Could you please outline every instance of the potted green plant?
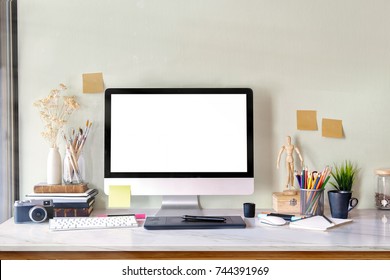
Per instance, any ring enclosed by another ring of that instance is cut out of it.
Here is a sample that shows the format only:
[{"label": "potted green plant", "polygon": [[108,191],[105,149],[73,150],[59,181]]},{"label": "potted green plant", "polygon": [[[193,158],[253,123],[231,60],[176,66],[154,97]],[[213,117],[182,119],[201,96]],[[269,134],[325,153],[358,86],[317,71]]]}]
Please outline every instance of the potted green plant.
[{"label": "potted green plant", "polygon": [[347,160],[340,164],[334,164],[334,167],[331,173],[332,180],[334,181],[329,183],[336,189],[328,191],[328,196],[331,214],[333,218],[339,218],[344,219],[348,218],[348,212],[354,208],[358,203],[358,199],[353,197],[352,196],[352,189],[357,178],[357,175],[359,170],[356,165]]}]

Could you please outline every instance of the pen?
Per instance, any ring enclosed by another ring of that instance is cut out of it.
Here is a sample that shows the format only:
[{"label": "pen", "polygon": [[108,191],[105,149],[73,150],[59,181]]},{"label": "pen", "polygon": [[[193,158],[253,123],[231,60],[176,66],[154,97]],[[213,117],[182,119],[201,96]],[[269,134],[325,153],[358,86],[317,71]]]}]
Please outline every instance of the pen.
[{"label": "pen", "polygon": [[122,216],[135,216],[135,214],[110,214],[105,216],[109,217]]},{"label": "pen", "polygon": [[321,215],[331,224],[334,224],[333,221],[332,221],[327,217],[325,215]]},{"label": "pen", "polygon": [[187,221],[201,221],[218,222],[225,222],[226,220],[226,218],[225,217],[207,216],[199,216],[185,215],[181,218]]},{"label": "pen", "polygon": [[266,216],[275,216],[280,217],[287,221],[293,221],[298,220],[304,218],[306,218],[306,216],[296,215],[289,214],[275,213],[262,213],[258,214],[259,219],[260,218]]},{"label": "pen", "polygon": [[146,214],[100,214],[102,215],[98,215],[98,217],[109,217],[130,216],[135,216],[136,219],[144,219],[146,218]]},{"label": "pen", "polygon": [[304,219],[308,219],[306,218],[314,217],[310,215],[308,216],[296,216],[292,217],[290,221],[293,222],[298,221]]}]

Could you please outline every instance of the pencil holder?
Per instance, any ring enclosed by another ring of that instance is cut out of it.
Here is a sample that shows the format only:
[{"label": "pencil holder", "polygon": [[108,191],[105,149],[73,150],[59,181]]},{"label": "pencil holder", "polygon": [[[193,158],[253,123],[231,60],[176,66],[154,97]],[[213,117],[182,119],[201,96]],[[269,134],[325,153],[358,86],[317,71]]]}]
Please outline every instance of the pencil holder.
[{"label": "pencil holder", "polygon": [[300,192],[300,211],[301,215],[323,215],[324,211],[324,189],[301,189]]},{"label": "pencil holder", "polygon": [[72,153],[68,148],[65,153],[64,161],[63,166],[63,180],[65,184],[79,184],[85,182],[85,162],[84,158],[83,153],[78,154]]}]

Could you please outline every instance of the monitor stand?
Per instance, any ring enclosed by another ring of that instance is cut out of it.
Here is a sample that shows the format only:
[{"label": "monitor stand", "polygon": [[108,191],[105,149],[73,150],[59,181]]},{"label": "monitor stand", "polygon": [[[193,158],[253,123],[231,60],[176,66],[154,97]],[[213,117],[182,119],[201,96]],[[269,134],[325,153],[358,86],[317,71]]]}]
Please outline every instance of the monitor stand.
[{"label": "monitor stand", "polygon": [[199,197],[195,195],[191,196],[174,195],[162,196],[162,204],[161,209],[157,212],[155,216],[172,216],[193,215],[204,215],[204,214],[199,202]]}]

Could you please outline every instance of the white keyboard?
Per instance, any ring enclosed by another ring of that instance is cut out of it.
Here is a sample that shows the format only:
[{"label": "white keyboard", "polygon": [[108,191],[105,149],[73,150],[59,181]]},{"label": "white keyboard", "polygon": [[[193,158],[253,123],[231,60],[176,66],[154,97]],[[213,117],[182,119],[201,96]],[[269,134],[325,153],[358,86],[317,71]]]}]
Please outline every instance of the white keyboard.
[{"label": "white keyboard", "polygon": [[81,230],[96,229],[124,228],[135,227],[139,226],[135,217],[136,216],[110,216],[106,217],[57,217],[49,220],[49,229],[53,231]]}]

